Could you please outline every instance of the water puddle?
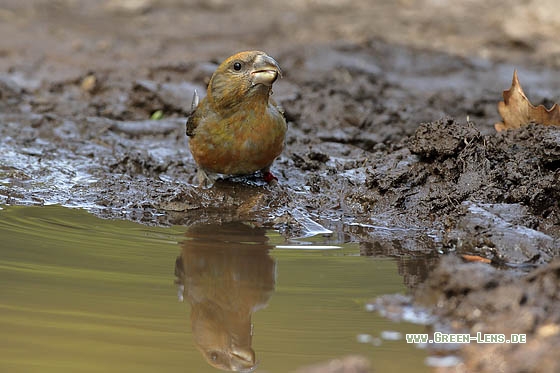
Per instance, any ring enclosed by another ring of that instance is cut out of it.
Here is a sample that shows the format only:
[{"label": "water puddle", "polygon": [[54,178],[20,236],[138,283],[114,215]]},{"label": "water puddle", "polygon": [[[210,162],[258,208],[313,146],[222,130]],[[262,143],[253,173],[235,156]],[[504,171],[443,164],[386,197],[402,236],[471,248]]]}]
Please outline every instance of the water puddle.
[{"label": "water puddle", "polygon": [[81,210],[49,206],[45,207],[4,207],[0,212],[0,331],[0,371],[11,372],[101,372],[216,372],[216,368],[262,372],[289,372],[303,366],[350,354],[362,355],[370,360],[375,371],[429,371],[424,364],[426,352],[405,343],[405,333],[425,333],[425,326],[394,322],[366,310],[366,303],[376,296],[407,291],[402,276],[402,264],[392,259],[360,256],[359,244],[334,242],[320,235],[289,243],[277,232],[246,223],[204,224],[190,226],[150,227],[127,221],[101,220]]}]

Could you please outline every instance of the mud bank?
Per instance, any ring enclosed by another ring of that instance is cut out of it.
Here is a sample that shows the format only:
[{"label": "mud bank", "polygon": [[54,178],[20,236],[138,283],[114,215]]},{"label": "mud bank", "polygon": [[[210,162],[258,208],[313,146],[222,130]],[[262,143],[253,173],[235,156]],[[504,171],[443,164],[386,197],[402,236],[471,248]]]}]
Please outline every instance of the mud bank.
[{"label": "mud bank", "polygon": [[453,258],[445,258],[416,293],[416,301],[431,308],[435,304],[434,313],[441,318],[454,321],[447,324],[453,332],[477,334],[504,334],[509,340],[513,333],[526,335],[526,344],[486,343],[467,344],[460,350],[464,360],[463,368],[467,371],[482,372],[522,372],[527,371],[554,372],[560,369],[556,353],[557,349],[560,344],[560,301],[559,296],[560,262],[557,260],[524,276],[510,272],[497,270],[485,264],[475,263],[464,264]]},{"label": "mud bank", "polygon": [[[2,115],[3,182],[0,191],[4,203],[52,203],[89,208],[104,217],[122,216],[150,223],[183,223],[226,210],[231,218],[255,220],[273,225],[294,236],[305,228],[304,216],[335,230],[345,225],[345,233],[356,238],[378,237],[404,242],[403,250],[431,251],[436,248],[469,252],[485,250],[498,261],[518,263],[528,260],[546,262],[559,252],[559,129],[552,127],[530,126],[520,130],[496,134],[488,129],[497,115],[476,109],[480,97],[472,100],[462,95],[463,105],[472,104],[465,114],[477,119],[477,124],[446,119],[422,123],[420,119],[446,116],[435,97],[428,106],[424,97],[386,78],[392,73],[359,63],[369,54],[383,50],[387,61],[394,60],[401,50],[376,41],[364,46],[326,47],[308,58],[309,67],[294,66],[293,57],[286,59],[287,70],[296,72],[280,83],[275,95],[285,108],[290,127],[286,150],[273,166],[281,182],[275,189],[264,185],[260,180],[248,178],[221,182],[212,191],[194,188],[195,165],[189,152],[184,130],[186,108],[181,106],[197,87],[200,92],[213,67],[206,63],[158,67],[130,80],[115,73],[88,74],[70,81],[44,83],[36,91],[17,84],[14,74],[5,74],[1,88],[6,106]],[[332,61],[318,68],[313,61],[327,53]],[[163,120],[143,119],[158,109],[164,112]],[[93,76],[95,84],[87,90],[82,86],[85,78]],[[521,245],[520,253],[507,253],[519,241]],[[341,52],[356,58],[340,62]],[[484,80],[489,70],[482,70],[479,77]]]}]

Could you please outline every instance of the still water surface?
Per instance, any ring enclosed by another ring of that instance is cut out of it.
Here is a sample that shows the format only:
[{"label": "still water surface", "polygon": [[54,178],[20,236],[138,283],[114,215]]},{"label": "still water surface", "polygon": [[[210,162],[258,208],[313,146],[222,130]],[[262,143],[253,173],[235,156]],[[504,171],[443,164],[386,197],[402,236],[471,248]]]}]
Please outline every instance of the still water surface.
[{"label": "still water surface", "polygon": [[[277,232],[241,223],[164,227],[150,227],[126,221],[101,220],[84,211],[52,206],[48,207],[2,207],[0,214],[0,372],[217,372],[216,367],[241,370],[257,363],[256,372],[290,372],[301,366],[349,354],[359,354],[369,358],[375,371],[427,372],[423,363],[426,353],[402,341],[381,341],[380,346],[358,343],[357,335],[368,334],[377,337],[387,330],[405,333],[423,333],[424,327],[406,323],[394,323],[364,310],[365,302],[379,295],[406,291],[393,259],[360,257],[357,244],[342,244],[340,249],[312,250],[277,248],[288,245]],[[319,238],[311,238],[307,243],[314,244]]]}]

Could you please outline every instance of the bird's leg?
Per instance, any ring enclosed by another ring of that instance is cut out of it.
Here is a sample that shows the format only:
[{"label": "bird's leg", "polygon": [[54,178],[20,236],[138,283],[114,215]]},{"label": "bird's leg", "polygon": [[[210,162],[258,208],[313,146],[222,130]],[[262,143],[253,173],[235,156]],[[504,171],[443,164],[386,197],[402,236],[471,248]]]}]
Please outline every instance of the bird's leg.
[{"label": "bird's leg", "polygon": [[278,180],[270,171],[270,168],[268,167],[263,169],[262,168],[261,172],[263,176],[264,181],[268,183],[269,184],[275,184],[279,181]]},{"label": "bird's leg", "polygon": [[206,172],[203,168],[199,167],[197,171],[197,178],[199,183],[199,187],[203,187],[201,188],[207,189],[211,188],[214,184],[217,177],[217,175],[213,173]]}]

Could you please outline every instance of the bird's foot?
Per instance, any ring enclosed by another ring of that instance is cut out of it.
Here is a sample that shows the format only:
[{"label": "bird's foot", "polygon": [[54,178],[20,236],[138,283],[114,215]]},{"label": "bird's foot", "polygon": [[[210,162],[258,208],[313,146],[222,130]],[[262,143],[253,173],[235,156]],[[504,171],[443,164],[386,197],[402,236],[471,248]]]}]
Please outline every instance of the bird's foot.
[{"label": "bird's foot", "polygon": [[269,171],[264,171],[263,174],[263,180],[269,184],[274,184],[278,182],[278,179]]}]

